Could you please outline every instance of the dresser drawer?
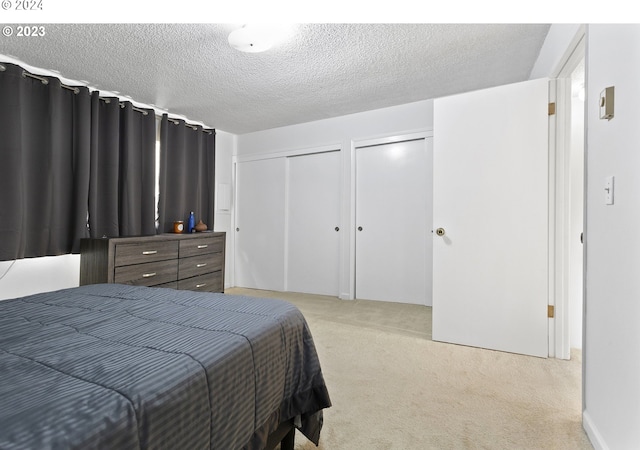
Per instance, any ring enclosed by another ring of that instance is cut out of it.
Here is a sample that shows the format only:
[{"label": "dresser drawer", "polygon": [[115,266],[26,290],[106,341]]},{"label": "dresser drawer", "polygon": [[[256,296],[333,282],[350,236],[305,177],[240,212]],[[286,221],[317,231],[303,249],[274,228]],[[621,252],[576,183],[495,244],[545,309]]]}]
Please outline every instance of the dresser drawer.
[{"label": "dresser drawer", "polygon": [[133,236],[105,238],[85,238],[81,240],[80,285],[102,283],[118,283],[179,289],[191,289],[224,292],[225,252],[225,232],[202,232],[202,233],[184,234],[165,233],[152,236]]},{"label": "dresser drawer", "polygon": [[184,290],[188,290],[214,292],[222,292],[224,287],[223,284],[223,280],[222,271],[215,272],[186,279],[182,279],[178,281],[178,289]]},{"label": "dresser drawer", "polygon": [[180,279],[187,278],[211,272],[222,270],[224,262],[222,253],[214,253],[212,254],[206,254],[179,259],[178,268],[178,278]]},{"label": "dresser drawer", "polygon": [[130,284],[144,286],[153,286],[170,282],[175,282],[177,279],[177,274],[178,266],[177,259],[164,261],[153,262],[128,266],[115,267],[114,283]]},{"label": "dresser drawer", "polygon": [[155,285],[152,287],[160,288],[164,288],[177,290],[178,289],[178,285],[177,281],[172,281],[174,282],[159,284],[161,285]]},{"label": "dresser drawer", "polygon": [[115,245],[115,266],[121,266],[165,260],[178,258],[179,241],[158,241],[156,242],[148,241],[132,243],[119,243]]},{"label": "dresser drawer", "polygon": [[224,246],[224,236],[205,236],[207,237],[186,239],[180,241],[180,257],[187,257],[211,253],[219,253],[223,252]]}]

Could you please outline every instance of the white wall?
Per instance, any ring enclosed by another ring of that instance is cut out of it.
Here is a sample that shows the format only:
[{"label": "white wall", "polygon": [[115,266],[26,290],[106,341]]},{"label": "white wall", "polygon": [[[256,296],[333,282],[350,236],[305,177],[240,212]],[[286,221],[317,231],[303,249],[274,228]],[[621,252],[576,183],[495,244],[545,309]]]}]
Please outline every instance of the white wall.
[{"label": "white wall", "polygon": [[[595,449],[627,450],[640,448],[640,326],[640,280],[638,273],[640,262],[640,178],[638,169],[640,165],[640,83],[640,25],[589,25],[587,40],[587,165],[585,246],[586,257],[585,318],[583,360],[583,424]],[[572,40],[571,35],[579,26],[553,25],[531,77],[554,75],[555,65],[561,60]],[[616,116],[611,121],[599,120],[599,94],[607,86],[615,86]],[[616,176],[615,205],[605,206],[603,181],[606,176]]]},{"label": "white wall", "polygon": [[0,300],[4,300],[17,297],[72,287],[77,287],[79,283],[79,275],[80,259],[79,255],[64,255],[47,257],[22,259],[15,261],[0,261],[0,296]]},{"label": "white wall", "polygon": [[[382,137],[400,135],[429,130],[433,129],[433,100],[428,100],[311,122],[240,135],[237,140],[237,160],[256,158],[287,152],[303,152],[307,149],[332,146],[341,148],[343,161],[341,217],[340,230],[349,230],[351,213],[351,142]],[[341,253],[340,298],[350,298],[350,240],[349,233],[341,233],[340,255]]]},{"label": "white wall", "polygon": [[575,47],[576,41],[576,37],[579,33],[583,25],[579,24],[552,24],[542,48],[530,74],[530,79],[549,77],[556,77],[561,68],[560,63],[567,59],[569,51]]},{"label": "white wall", "polygon": [[311,122],[240,135],[238,139],[238,146],[237,155],[242,156],[271,153],[284,150],[301,149],[341,143],[345,151],[350,148],[351,141],[390,135],[394,133],[403,133],[431,129],[433,125],[433,100],[418,102]]},{"label": "white wall", "polygon": [[[584,360],[584,408],[583,423],[596,449],[640,449],[640,192],[640,25],[589,25],[588,30],[587,53],[588,112],[587,117],[587,188],[586,237],[586,310]],[[599,119],[599,94],[607,86],[615,86],[615,117],[609,121]],[[608,176],[615,176],[614,205],[604,205],[604,179]]]},{"label": "white wall", "polygon": [[[217,194],[215,203],[214,230],[226,232],[226,244],[225,279],[224,283],[225,287],[230,287],[233,273],[232,272],[234,265],[232,212],[231,204],[233,181],[232,162],[236,147],[237,136],[223,131],[216,131],[216,158],[215,162],[216,192]],[[228,193],[220,192],[224,190],[221,185],[228,187]],[[224,205],[227,200],[230,205]],[[228,194],[228,199],[223,198]]]}]

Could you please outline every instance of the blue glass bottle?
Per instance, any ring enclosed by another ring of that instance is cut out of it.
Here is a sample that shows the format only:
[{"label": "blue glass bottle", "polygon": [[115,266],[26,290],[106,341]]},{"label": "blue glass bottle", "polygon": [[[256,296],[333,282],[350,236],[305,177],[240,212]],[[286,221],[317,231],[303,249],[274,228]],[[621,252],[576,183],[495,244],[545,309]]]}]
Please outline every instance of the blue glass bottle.
[{"label": "blue glass bottle", "polygon": [[188,233],[193,233],[195,230],[195,221],[194,212],[192,211],[191,210],[190,215],[188,221]]}]

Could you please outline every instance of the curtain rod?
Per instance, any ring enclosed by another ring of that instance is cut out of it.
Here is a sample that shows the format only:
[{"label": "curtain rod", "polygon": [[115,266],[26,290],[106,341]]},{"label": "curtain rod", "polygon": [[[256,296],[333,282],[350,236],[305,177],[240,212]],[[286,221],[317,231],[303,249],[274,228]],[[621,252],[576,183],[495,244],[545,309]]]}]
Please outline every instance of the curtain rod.
[{"label": "curtain rod", "polygon": [[[30,73],[23,69],[22,75],[24,78],[28,77],[39,80],[46,86],[49,82],[46,78],[36,75]],[[65,89],[69,90],[77,94],[81,91],[78,87],[68,86],[61,83],[61,87]],[[132,109],[143,114],[144,115],[148,115],[148,111],[133,106]],[[197,131],[198,127],[197,126],[189,124],[185,122],[185,126]],[[168,118],[168,120],[177,125],[180,123],[177,119]],[[0,72],[6,71],[6,66],[0,63]],[[204,129],[201,130],[209,135],[213,134],[213,131]],[[110,103],[110,99],[101,97],[98,97],[106,103]],[[124,108],[124,102],[119,102],[121,108]]]},{"label": "curtain rod", "polygon": [[[46,78],[32,74],[23,69],[22,76],[24,77],[28,77],[39,80],[46,86],[49,82]],[[61,87],[72,91],[76,94],[80,93],[80,88],[65,85],[61,83]],[[133,110],[141,113],[144,115],[148,115],[148,111],[138,108],[134,106]],[[110,100],[105,98],[100,97],[101,100],[105,101],[105,103],[110,103]],[[119,102],[120,106],[122,109],[125,106],[123,102]]]},{"label": "curtain rod", "polygon": [[[148,115],[148,111],[132,106],[132,108],[134,111],[142,113],[144,115]],[[112,102],[111,101],[109,98],[100,97],[98,98],[108,104]],[[125,107],[125,103],[123,102],[119,102],[120,107],[123,108]]]},{"label": "curtain rod", "polygon": [[[35,75],[23,70],[22,76],[26,78],[26,77],[30,77],[31,78],[36,79],[42,82],[42,84],[47,85],[49,82],[46,78]],[[80,92],[80,89],[76,87],[68,86],[61,83],[61,87],[65,89],[69,90],[77,94]]]},{"label": "curtain rod", "polygon": [[[181,122],[179,120],[170,118],[167,118],[167,120],[175,124],[176,125],[177,125]],[[195,125],[193,125],[186,123],[184,125],[194,130],[196,130],[199,128]],[[209,130],[207,130],[203,128],[202,131],[208,134],[213,134],[213,131]]]}]

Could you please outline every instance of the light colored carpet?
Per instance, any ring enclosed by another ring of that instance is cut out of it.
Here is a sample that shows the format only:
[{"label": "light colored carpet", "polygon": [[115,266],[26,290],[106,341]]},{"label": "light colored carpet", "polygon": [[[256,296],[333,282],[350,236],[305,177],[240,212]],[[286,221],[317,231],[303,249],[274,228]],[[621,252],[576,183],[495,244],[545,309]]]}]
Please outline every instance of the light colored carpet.
[{"label": "light colored carpet", "polygon": [[[581,369],[580,352],[574,350],[571,361],[537,358],[435,342],[431,340],[431,309],[422,306],[368,301],[345,301],[331,297],[233,288],[226,291],[233,294],[281,298],[297,305],[306,317],[314,338],[333,405],[324,412],[324,426],[318,448],[322,450],[505,449],[593,449],[581,426]],[[311,450],[317,448],[297,432],[295,450]]]}]

